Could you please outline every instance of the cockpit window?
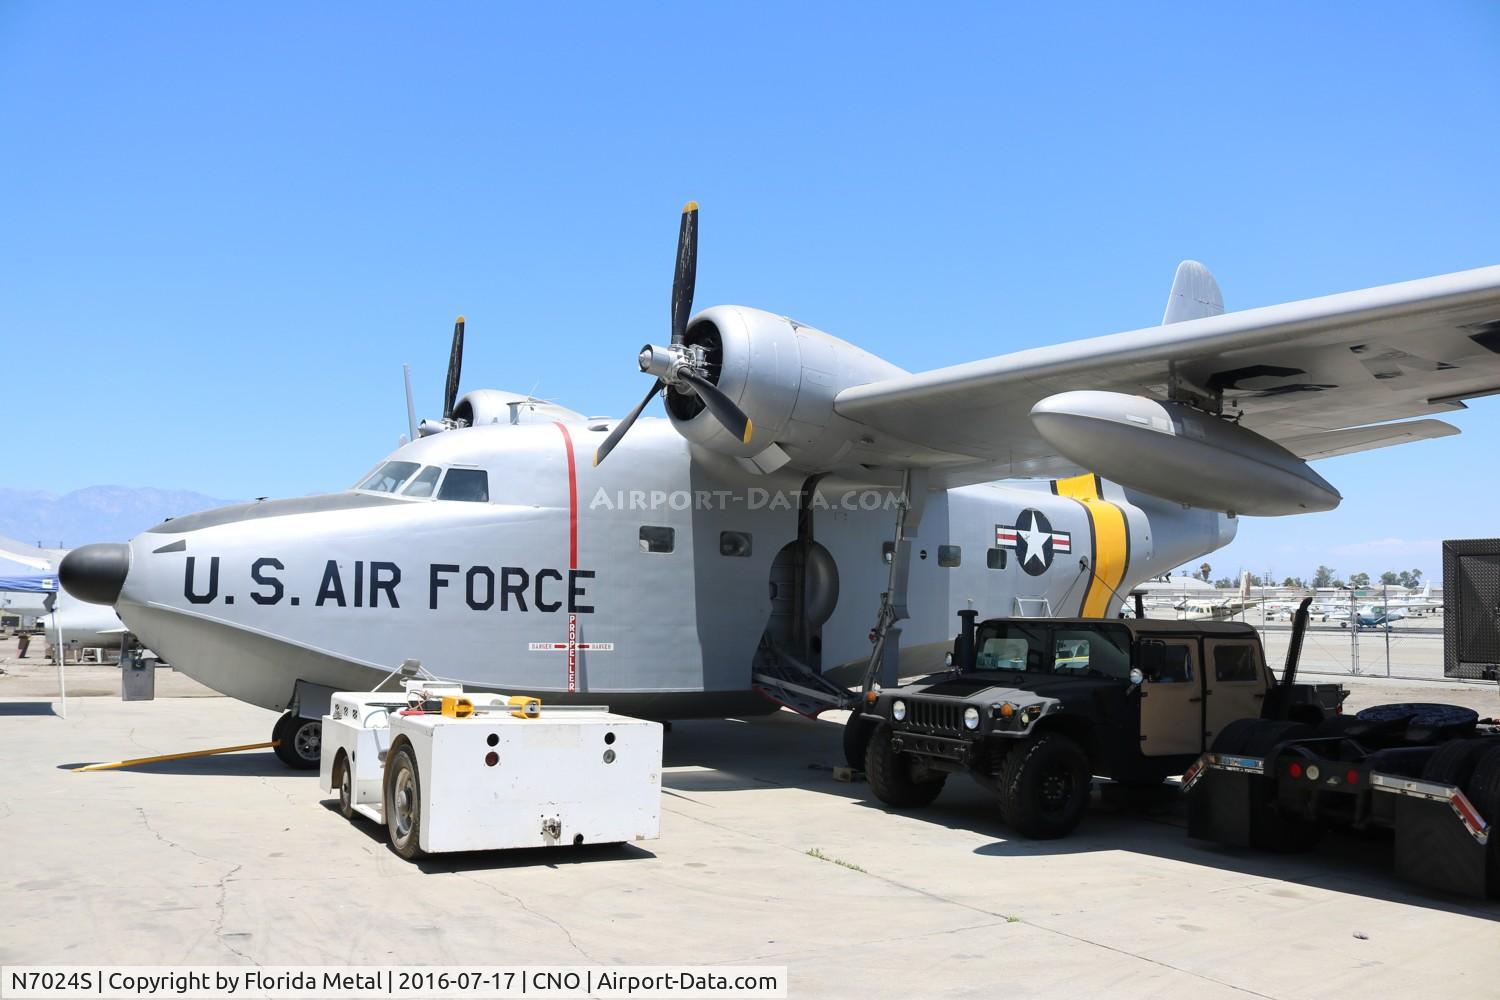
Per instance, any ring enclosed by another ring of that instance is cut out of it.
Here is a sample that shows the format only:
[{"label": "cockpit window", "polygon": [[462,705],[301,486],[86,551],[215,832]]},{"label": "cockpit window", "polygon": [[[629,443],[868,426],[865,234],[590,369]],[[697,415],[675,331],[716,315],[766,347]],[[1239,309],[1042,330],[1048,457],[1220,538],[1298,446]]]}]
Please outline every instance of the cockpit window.
[{"label": "cockpit window", "polygon": [[488,502],[489,498],[487,473],[483,470],[454,468],[449,470],[442,483],[438,498],[442,500],[451,500],[477,502]]},{"label": "cockpit window", "polygon": [[399,461],[389,461],[382,464],[355,488],[359,490],[387,493],[396,492],[399,488],[419,467],[418,463]]},{"label": "cockpit window", "polygon": [[406,497],[429,498],[433,496],[437,482],[442,472],[441,468],[434,466],[425,466],[406,486],[402,492]]}]

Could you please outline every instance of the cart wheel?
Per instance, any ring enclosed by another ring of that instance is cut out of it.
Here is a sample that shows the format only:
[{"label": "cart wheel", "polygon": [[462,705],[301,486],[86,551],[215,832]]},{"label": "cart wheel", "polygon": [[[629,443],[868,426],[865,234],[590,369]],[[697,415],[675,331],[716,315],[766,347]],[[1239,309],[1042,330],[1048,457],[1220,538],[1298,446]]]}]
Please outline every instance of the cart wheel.
[{"label": "cart wheel", "polygon": [[332,778],[338,794],[339,812],[346,819],[352,820],[355,814],[353,809],[352,792],[352,773],[348,763],[347,755],[341,749],[334,764]]},{"label": "cart wheel", "polygon": [[317,719],[307,719],[288,712],[282,715],[273,729],[272,738],[276,743],[275,752],[279,759],[290,768],[298,770],[309,770],[318,768],[321,761],[321,721]]},{"label": "cart wheel", "polygon": [[869,739],[865,756],[864,767],[871,789],[882,802],[900,808],[915,808],[929,805],[935,800],[943,788],[947,775],[940,772],[923,774],[919,780],[910,757],[895,751],[892,747],[892,731],[889,725],[882,723],[877,726]]},{"label": "cart wheel", "polygon": [[404,743],[391,753],[387,766],[384,796],[385,817],[393,850],[405,860],[414,860],[422,853],[418,843],[421,820],[420,781],[416,760],[409,744]]}]

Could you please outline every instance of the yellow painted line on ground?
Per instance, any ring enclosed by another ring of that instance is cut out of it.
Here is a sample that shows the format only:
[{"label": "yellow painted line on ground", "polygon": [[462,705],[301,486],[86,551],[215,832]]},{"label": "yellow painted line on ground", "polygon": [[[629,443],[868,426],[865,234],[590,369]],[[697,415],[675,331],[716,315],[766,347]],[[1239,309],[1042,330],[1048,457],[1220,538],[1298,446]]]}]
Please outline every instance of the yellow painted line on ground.
[{"label": "yellow painted line on ground", "polygon": [[279,740],[259,743],[137,758],[105,763],[96,763],[74,768],[74,773],[110,770],[140,765],[180,760],[243,751],[273,748],[279,745]]}]

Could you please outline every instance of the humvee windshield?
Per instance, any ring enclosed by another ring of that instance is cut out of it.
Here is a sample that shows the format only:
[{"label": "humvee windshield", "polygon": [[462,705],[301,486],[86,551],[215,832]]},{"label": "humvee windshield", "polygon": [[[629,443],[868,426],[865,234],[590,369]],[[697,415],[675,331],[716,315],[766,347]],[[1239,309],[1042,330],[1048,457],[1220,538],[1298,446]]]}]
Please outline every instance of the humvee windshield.
[{"label": "humvee windshield", "polygon": [[976,633],[975,671],[1009,671],[1067,676],[1101,676],[1127,680],[1130,670],[1130,633],[1126,628],[1105,623],[1084,626],[1037,622],[983,623]]}]

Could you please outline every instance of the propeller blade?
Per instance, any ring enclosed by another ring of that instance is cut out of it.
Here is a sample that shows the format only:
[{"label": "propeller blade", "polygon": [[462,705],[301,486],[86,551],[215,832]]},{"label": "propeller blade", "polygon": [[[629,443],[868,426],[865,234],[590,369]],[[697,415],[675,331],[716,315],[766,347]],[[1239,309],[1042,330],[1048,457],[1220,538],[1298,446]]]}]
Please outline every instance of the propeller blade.
[{"label": "propeller blade", "polygon": [[683,343],[695,292],[697,253],[697,227],[698,203],[689,201],[683,209],[678,242],[676,268],[673,282],[671,308],[671,344],[676,345]]},{"label": "propeller blade", "polygon": [[677,377],[692,387],[707,408],[724,427],[744,444],[750,443],[753,428],[750,418],[716,386],[709,381],[684,370]]},{"label": "propeller blade", "polygon": [[455,324],[445,389],[443,415],[445,419],[452,419],[458,398],[458,391],[462,362],[465,321],[464,316],[459,316]]},{"label": "propeller blade", "polygon": [[593,464],[597,467],[607,457],[651,401],[663,388],[665,383],[657,379],[648,393],[630,413],[616,425],[614,429],[597,450]]}]

